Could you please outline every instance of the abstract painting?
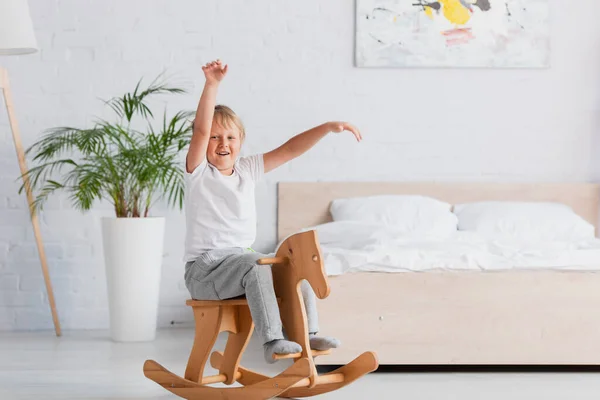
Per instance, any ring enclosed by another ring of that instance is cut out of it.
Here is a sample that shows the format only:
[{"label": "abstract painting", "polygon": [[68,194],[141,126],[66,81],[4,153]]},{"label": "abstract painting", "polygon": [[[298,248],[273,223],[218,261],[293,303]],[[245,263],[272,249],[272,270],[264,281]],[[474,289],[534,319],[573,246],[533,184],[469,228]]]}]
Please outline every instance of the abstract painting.
[{"label": "abstract painting", "polygon": [[360,67],[484,67],[507,68],[544,68],[550,66],[549,9],[548,0],[357,0],[356,25],[356,64]]}]

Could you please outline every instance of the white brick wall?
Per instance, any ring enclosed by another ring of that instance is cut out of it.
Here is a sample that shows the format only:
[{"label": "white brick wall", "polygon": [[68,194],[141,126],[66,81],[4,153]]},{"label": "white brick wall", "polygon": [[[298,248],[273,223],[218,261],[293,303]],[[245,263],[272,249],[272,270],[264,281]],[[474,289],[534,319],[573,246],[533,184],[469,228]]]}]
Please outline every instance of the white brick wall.
[{"label": "white brick wall", "polygon": [[[100,101],[132,88],[140,77],[152,78],[164,70],[189,86],[191,94],[168,100],[169,110],[194,109],[203,85],[201,64],[218,56],[230,64],[230,72],[218,100],[231,106],[244,118],[248,131],[245,153],[270,150],[296,133],[327,120],[348,119],[360,127],[366,140],[358,146],[350,135],[328,137],[306,155],[271,173],[257,191],[259,219],[257,250],[271,250],[275,242],[277,180],[375,180],[586,181],[600,178],[599,148],[600,27],[592,10],[596,0],[581,0],[575,8],[570,2],[552,0],[552,69],[544,70],[357,69],[353,67],[354,2],[343,0],[270,1],[196,0],[29,0],[41,52],[30,56],[0,58],[0,63],[9,68],[17,115],[26,147],[47,128],[62,125],[83,126],[104,113]],[[108,316],[99,219],[112,213],[105,203],[85,216],[71,209],[66,198],[53,198],[40,219],[61,321],[65,329],[108,327]],[[0,330],[53,328],[24,197],[17,194],[19,172],[5,113],[0,110]],[[168,216],[159,321],[161,326],[191,322],[191,313],[182,305],[187,296],[182,282],[184,221],[181,213],[158,207],[152,214]]]}]

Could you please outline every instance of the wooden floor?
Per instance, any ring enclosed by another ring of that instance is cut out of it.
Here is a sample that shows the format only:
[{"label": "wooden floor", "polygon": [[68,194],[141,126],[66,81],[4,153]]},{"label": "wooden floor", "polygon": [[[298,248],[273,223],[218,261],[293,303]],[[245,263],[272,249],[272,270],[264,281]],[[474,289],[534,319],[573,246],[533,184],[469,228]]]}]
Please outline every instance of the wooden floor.
[{"label": "wooden floor", "polygon": [[[128,344],[113,343],[109,340],[107,332],[89,331],[68,332],[60,339],[53,336],[53,332],[15,333],[0,333],[0,400],[7,400],[117,400],[164,400],[177,398],[143,376],[142,366],[145,359],[152,358],[176,373],[183,374],[193,335],[193,331],[186,329],[160,330],[156,341],[150,343]],[[320,399],[394,399],[411,400],[530,399],[559,400],[598,399],[600,395],[600,373],[433,373],[377,372],[337,392],[316,397]],[[290,361],[267,365],[263,360],[260,345],[252,341],[242,362],[247,366],[272,375],[286,368]],[[218,347],[223,348],[223,336],[218,343]]]}]

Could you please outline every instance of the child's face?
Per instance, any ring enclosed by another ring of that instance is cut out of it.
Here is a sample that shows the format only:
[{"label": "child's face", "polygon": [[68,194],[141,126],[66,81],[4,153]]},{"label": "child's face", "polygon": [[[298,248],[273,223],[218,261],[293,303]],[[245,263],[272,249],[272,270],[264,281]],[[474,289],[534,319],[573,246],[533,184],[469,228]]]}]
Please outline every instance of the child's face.
[{"label": "child's face", "polygon": [[232,175],[234,163],[238,156],[241,146],[240,132],[236,126],[232,124],[230,127],[224,127],[214,121],[211,130],[211,134],[207,149],[207,158],[208,162],[215,166],[223,175]]}]

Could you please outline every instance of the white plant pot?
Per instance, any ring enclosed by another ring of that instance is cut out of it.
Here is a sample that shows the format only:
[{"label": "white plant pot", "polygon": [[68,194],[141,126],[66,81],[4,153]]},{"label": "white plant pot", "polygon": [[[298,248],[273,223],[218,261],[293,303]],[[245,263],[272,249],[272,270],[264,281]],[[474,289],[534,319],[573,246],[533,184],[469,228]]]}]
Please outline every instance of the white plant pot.
[{"label": "white plant pot", "polygon": [[163,246],[165,218],[102,218],[102,227],[103,245],[107,282],[111,338],[117,342],[150,341],[155,339],[156,331]]}]

